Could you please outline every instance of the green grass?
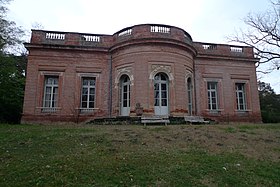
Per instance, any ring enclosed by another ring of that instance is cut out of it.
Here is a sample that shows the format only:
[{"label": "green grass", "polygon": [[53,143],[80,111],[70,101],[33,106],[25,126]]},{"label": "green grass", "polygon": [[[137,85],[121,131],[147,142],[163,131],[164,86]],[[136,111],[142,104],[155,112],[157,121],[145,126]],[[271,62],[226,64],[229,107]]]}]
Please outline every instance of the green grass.
[{"label": "green grass", "polygon": [[[188,132],[214,130],[220,133],[239,133],[237,129],[242,129],[254,131],[264,127],[253,128],[248,126],[227,127],[223,130],[215,126],[208,127],[204,126],[200,127],[183,126],[153,127],[149,126],[145,128],[141,126],[92,126],[50,125],[46,126],[34,125],[14,125],[0,124],[0,186],[280,186],[280,160],[262,160],[252,157],[248,157],[237,150],[233,151],[212,152],[204,148],[194,141],[190,142],[185,141]],[[280,126],[265,126],[265,132],[273,130],[280,133]],[[279,148],[275,147],[272,151],[279,153]],[[279,138],[275,137],[275,141],[279,142]]]}]

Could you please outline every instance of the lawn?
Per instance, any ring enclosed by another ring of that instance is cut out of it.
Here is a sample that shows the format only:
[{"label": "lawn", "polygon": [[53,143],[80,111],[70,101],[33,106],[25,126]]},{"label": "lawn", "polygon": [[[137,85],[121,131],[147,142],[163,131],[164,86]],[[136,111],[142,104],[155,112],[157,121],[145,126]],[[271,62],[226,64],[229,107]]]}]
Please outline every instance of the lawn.
[{"label": "lawn", "polygon": [[261,186],[280,186],[280,124],[206,125],[195,125],[149,126],[145,127],[136,125],[53,125],[16,125],[0,124],[0,186],[126,186]]}]

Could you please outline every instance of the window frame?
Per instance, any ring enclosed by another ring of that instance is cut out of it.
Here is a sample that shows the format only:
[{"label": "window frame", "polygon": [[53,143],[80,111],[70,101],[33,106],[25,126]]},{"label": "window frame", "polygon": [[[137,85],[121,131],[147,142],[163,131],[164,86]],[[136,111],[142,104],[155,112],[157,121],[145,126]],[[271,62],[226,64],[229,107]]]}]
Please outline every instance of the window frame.
[{"label": "window frame", "polygon": [[[44,75],[43,89],[42,112],[55,112],[58,110],[59,102],[59,75]],[[50,95],[50,100],[48,100],[49,104],[47,106],[47,88],[49,88],[51,89],[49,93]],[[56,79],[56,84],[53,82],[49,84],[48,81],[50,79]],[[55,97],[54,99],[55,95],[56,93],[56,99]],[[55,93],[53,92],[57,92]]]},{"label": "window frame", "polygon": [[[246,95],[247,95],[246,92],[246,83],[242,82],[236,82],[235,85],[235,89],[236,105],[236,110],[240,112],[244,112],[248,110],[248,105]],[[241,104],[240,105],[240,94],[239,96],[240,92],[242,95],[241,99],[243,104]],[[240,90],[238,89],[238,85],[241,85],[242,87],[242,89]],[[241,105],[244,107],[242,109]]]},{"label": "window frame", "polygon": [[[81,80],[80,95],[80,108],[82,112],[89,111],[96,109],[96,82],[97,78],[92,76],[83,76],[82,78],[81,76]],[[90,82],[86,85],[83,84],[84,80],[94,80],[94,85],[90,85]],[[83,89],[86,88],[87,90],[87,94],[86,96],[87,100],[85,101],[83,101]],[[93,101],[90,101],[90,95],[93,95]],[[87,107],[83,107],[83,102],[86,102]],[[90,93],[91,89],[95,89],[94,90],[93,94]],[[90,102],[93,102],[93,107],[90,107]]]},{"label": "window frame", "polygon": [[[216,81],[207,81],[207,106],[209,107],[207,107],[209,111],[219,111],[219,104],[218,100],[219,102],[218,91],[218,82]],[[215,103],[213,103],[213,98],[212,93],[215,93]],[[214,89],[213,90],[211,85],[214,85]],[[214,109],[213,105],[216,105],[216,108]],[[209,87],[210,85],[210,89]]]}]

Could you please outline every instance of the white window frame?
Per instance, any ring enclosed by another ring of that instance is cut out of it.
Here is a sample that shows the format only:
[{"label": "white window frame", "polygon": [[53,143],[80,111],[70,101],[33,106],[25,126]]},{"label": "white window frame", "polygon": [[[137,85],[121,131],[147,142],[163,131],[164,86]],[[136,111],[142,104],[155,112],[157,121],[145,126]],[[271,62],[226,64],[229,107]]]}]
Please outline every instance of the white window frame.
[{"label": "white window frame", "polygon": [[[43,105],[42,112],[55,112],[58,108],[58,97],[59,91],[59,76],[53,75],[46,75],[44,78],[44,86],[43,101]],[[47,106],[47,89],[50,89],[50,100],[48,100],[48,104],[49,103]],[[52,81],[49,85],[48,82],[49,79],[56,79],[56,84],[55,81]],[[56,93],[56,97],[55,99],[55,95]]]},{"label": "white window frame", "polygon": [[[207,93],[208,105],[208,109],[211,111],[217,111],[219,110],[218,99],[218,82],[212,81],[208,81],[207,84]],[[215,96],[215,102],[213,102],[213,100],[212,93],[216,93],[214,94]],[[214,108],[214,105],[216,105],[216,108]],[[214,85],[214,88],[211,87]],[[210,89],[209,87],[210,85]]]},{"label": "white window frame", "polygon": [[[81,89],[80,106],[81,112],[89,112],[93,110],[94,108],[95,110],[96,100],[96,77],[81,77]],[[94,80],[94,85],[90,85],[90,83],[89,81],[87,85],[84,85],[83,83],[84,80]],[[83,100],[83,89],[87,89],[86,98],[88,100],[84,101]],[[90,95],[93,95],[90,93],[91,89],[94,89],[93,96],[93,100],[90,100]],[[86,107],[83,107],[83,102],[86,102]],[[90,106],[90,102],[93,102],[93,106],[91,108]]]},{"label": "white window frame", "polygon": [[192,104],[193,106],[192,98],[193,100],[192,87],[192,79],[193,78],[189,77],[187,79],[187,87],[188,99],[187,97],[188,103],[188,114],[191,115],[192,115],[193,111]]},{"label": "white window frame", "polygon": [[[236,107],[237,111],[247,111],[247,107],[246,94],[245,83],[235,83],[236,99]],[[241,89],[238,88],[239,85],[241,85]],[[242,103],[240,102],[241,100],[242,102]],[[240,95],[241,93],[241,97]],[[241,107],[242,106],[244,107]]]}]

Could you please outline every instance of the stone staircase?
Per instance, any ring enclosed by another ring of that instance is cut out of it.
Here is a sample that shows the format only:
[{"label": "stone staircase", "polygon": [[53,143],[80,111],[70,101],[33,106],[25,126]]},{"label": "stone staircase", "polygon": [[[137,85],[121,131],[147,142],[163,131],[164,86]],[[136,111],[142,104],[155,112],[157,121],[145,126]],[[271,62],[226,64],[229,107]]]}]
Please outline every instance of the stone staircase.
[{"label": "stone staircase", "polygon": [[164,123],[167,127],[167,123],[170,123],[169,116],[142,116],[141,119],[141,123],[144,124],[145,127],[147,123],[153,124],[158,123]]},{"label": "stone staircase", "polygon": [[186,122],[192,124],[208,124],[211,122],[209,121],[205,121],[203,117],[199,116],[184,116],[185,123]]}]

